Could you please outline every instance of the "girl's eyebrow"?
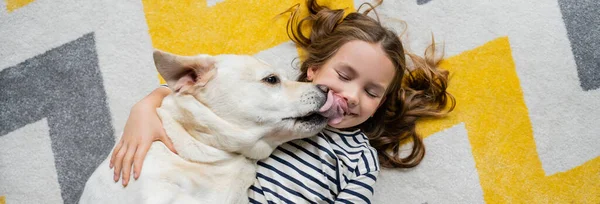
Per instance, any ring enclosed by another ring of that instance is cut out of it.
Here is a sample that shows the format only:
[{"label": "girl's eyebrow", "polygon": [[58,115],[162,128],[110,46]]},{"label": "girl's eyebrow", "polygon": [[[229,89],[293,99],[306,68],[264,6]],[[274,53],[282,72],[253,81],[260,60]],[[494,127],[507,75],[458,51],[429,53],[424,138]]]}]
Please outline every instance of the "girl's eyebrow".
[{"label": "girl's eyebrow", "polygon": [[345,73],[351,77],[356,76],[357,74],[356,70],[353,67],[346,63],[342,62],[341,64],[340,62],[340,67],[343,69],[345,69],[343,70],[349,73]]}]

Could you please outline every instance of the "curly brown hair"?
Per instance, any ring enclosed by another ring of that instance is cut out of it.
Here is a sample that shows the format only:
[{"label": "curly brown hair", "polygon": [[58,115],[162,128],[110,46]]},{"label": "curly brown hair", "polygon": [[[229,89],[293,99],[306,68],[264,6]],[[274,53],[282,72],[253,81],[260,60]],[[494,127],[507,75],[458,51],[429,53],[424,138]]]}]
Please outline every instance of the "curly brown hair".
[{"label": "curly brown hair", "polygon": [[[455,98],[447,92],[448,71],[436,68],[441,58],[435,59],[435,45],[433,41],[423,57],[405,51],[399,36],[393,31],[384,27],[379,21],[366,15],[380,5],[381,1],[375,5],[367,4],[370,8],[361,13],[357,11],[345,15],[344,9],[333,9],[317,4],[316,0],[307,0],[307,6],[309,10],[309,16],[299,20],[299,4],[287,10],[292,13],[287,24],[287,30],[289,38],[306,53],[300,65],[301,74],[298,81],[307,81],[307,70],[312,67],[318,67],[323,64],[334,55],[341,46],[350,41],[357,40],[379,44],[391,60],[396,69],[394,78],[386,91],[385,100],[372,117],[363,123],[353,128],[359,128],[368,136],[370,143],[378,152],[380,163],[383,167],[400,168],[409,168],[418,165],[423,159],[425,152],[425,148],[422,138],[415,132],[415,124],[418,119],[425,117],[441,117],[452,111],[455,105]],[[412,150],[409,155],[404,157],[400,156],[400,148],[401,144],[412,141]],[[301,32],[304,25],[312,28],[308,37]],[[408,70],[406,56],[410,59],[413,65],[412,70]]]}]

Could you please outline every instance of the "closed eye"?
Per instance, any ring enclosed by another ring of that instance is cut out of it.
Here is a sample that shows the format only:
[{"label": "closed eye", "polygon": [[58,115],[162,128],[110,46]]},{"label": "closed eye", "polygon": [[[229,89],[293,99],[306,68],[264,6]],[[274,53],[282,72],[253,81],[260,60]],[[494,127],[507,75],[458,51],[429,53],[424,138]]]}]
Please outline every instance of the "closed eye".
[{"label": "closed eye", "polygon": [[350,79],[348,76],[341,72],[337,71],[338,76],[340,80],[345,81],[349,81]]},{"label": "closed eye", "polygon": [[368,90],[365,90],[365,91],[369,97],[375,98],[379,97],[377,94],[372,91]]}]

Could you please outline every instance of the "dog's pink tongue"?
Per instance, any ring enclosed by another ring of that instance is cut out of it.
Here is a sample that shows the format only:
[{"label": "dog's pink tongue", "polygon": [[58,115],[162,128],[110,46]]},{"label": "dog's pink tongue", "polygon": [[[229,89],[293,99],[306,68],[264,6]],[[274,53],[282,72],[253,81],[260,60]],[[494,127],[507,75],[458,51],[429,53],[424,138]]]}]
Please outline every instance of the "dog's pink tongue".
[{"label": "dog's pink tongue", "polygon": [[330,90],[328,93],[326,103],[321,107],[319,111],[321,115],[327,117],[329,120],[328,124],[333,125],[337,124],[341,122],[345,113],[347,109],[347,104],[345,100],[341,97],[336,94],[335,94]]}]

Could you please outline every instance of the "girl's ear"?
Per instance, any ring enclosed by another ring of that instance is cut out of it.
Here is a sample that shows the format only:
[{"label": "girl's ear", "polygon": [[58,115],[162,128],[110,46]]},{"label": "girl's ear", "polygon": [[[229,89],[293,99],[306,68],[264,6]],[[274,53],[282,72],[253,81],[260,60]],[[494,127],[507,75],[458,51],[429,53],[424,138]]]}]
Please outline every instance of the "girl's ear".
[{"label": "girl's ear", "polygon": [[308,68],[307,73],[307,79],[308,81],[312,81],[315,74],[315,71],[317,68],[313,66],[312,66]]}]

